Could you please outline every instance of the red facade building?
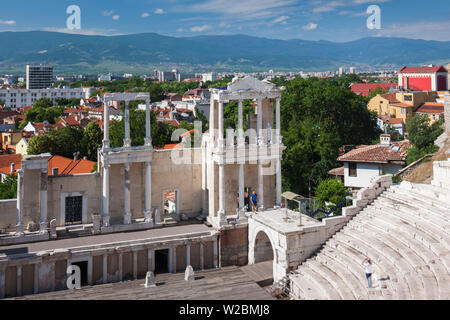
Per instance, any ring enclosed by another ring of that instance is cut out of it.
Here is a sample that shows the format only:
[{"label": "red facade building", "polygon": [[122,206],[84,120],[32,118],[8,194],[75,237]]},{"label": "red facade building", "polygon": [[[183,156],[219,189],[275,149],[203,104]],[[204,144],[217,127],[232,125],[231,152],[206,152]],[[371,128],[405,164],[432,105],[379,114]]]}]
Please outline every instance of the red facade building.
[{"label": "red facade building", "polygon": [[398,81],[399,87],[407,90],[416,91],[443,91],[448,89],[448,72],[443,66],[425,67],[406,67],[406,66],[399,70],[398,75]]}]

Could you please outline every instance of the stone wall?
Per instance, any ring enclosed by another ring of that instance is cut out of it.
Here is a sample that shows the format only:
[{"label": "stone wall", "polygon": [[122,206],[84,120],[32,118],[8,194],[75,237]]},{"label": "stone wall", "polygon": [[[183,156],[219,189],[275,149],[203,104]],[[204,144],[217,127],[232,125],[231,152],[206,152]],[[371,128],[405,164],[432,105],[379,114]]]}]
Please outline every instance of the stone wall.
[{"label": "stone wall", "polygon": [[248,228],[246,224],[244,225],[240,225],[233,228],[226,228],[220,230],[219,242],[219,263],[220,267],[235,265],[240,266],[246,265],[248,262]]},{"label": "stone wall", "polygon": [[12,199],[10,200],[0,200],[0,233],[4,232],[15,231],[16,219],[16,207],[17,201],[16,199]]}]

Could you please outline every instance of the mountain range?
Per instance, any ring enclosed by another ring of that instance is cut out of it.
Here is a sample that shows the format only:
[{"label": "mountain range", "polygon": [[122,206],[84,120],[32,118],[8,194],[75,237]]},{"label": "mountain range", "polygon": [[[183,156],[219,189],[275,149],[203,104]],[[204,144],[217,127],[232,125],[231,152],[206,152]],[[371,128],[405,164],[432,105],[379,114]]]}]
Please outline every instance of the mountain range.
[{"label": "mountain range", "polygon": [[298,39],[280,40],[242,35],[182,37],[173,37],[150,33],[110,36],[95,36],[39,31],[28,32],[0,32],[0,73],[25,73],[25,64],[45,63],[53,65],[56,73],[77,73],[128,72],[136,74],[151,74],[154,68],[169,69],[176,67],[185,72],[194,71],[266,71],[271,68],[277,71],[317,71],[334,70],[340,66],[390,68],[405,65],[416,65],[432,63],[445,64],[450,63],[450,42],[429,41],[400,38],[371,37],[343,43],[324,41],[309,41]]}]

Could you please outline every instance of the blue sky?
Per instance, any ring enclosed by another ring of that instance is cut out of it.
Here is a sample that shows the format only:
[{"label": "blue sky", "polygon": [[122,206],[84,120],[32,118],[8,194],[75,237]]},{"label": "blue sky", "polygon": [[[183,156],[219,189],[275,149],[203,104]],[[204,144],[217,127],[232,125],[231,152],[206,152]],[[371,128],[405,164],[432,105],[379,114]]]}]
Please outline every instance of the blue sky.
[{"label": "blue sky", "polygon": [[[450,0],[335,0],[329,1],[319,0],[119,0],[23,0],[3,2],[0,14],[0,31],[18,31],[43,30],[65,32],[74,32],[66,29],[66,7],[75,4],[81,8],[81,29],[74,33],[109,35],[153,32],[177,37],[202,35],[243,34],[281,39],[289,39],[298,38],[312,40],[348,41],[370,36],[386,36],[445,41],[450,41]],[[381,9],[381,30],[369,30],[366,26],[366,21],[369,16],[366,11],[369,5],[378,5]]]}]

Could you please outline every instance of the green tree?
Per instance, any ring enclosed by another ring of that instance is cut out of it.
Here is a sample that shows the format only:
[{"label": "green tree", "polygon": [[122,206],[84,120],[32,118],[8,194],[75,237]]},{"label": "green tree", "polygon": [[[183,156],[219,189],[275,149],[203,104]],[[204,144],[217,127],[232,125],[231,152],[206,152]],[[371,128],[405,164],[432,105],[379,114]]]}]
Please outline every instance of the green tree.
[{"label": "green tree", "polygon": [[42,108],[49,108],[53,106],[53,105],[52,101],[48,98],[41,98],[39,99],[33,103],[33,108],[37,108],[35,109]]},{"label": "green tree", "polygon": [[49,152],[52,152],[53,146],[54,144],[52,138],[47,134],[43,134],[45,135],[36,135],[32,137],[29,141],[29,145],[27,150],[28,154],[32,155],[36,155]]},{"label": "green tree", "polygon": [[92,161],[97,161],[97,154],[98,149],[102,146],[102,132],[100,127],[96,122],[92,122],[87,125],[84,134],[82,141],[82,146],[84,146],[87,158]]},{"label": "green tree", "polygon": [[17,196],[17,177],[14,173],[10,175],[6,176],[3,181],[3,182],[0,183],[0,200],[9,199],[15,199]]},{"label": "green tree", "polygon": [[443,133],[443,129],[441,127],[443,123],[443,119],[430,125],[429,123],[429,119],[427,115],[417,115],[408,121],[407,126],[407,131],[409,135],[409,139],[412,144],[419,149],[422,149],[431,145],[435,143],[433,142]]},{"label": "green tree", "polygon": [[53,143],[52,154],[61,156],[69,158],[73,158],[75,152],[80,152],[80,158],[86,155],[85,145],[82,144],[84,133],[83,129],[80,127],[74,127],[68,126],[61,129],[56,130],[49,133],[52,139]]},{"label": "green tree", "polygon": [[319,207],[323,209],[328,209],[325,204],[326,202],[330,202],[336,205],[346,197],[349,193],[348,189],[344,185],[340,180],[336,179],[326,179],[321,182],[316,189],[316,193],[314,198]]},{"label": "green tree", "polygon": [[282,93],[281,110],[281,132],[284,138],[284,142],[287,148],[283,156],[282,167],[284,188],[300,194],[307,194],[318,185],[321,180],[326,179],[328,170],[339,165],[337,161],[339,147],[343,145],[351,145],[368,144],[378,136],[380,131],[377,127],[376,116],[367,110],[365,98],[354,94],[348,87],[339,85],[334,79],[304,79],[298,78],[286,83],[286,90]]}]

